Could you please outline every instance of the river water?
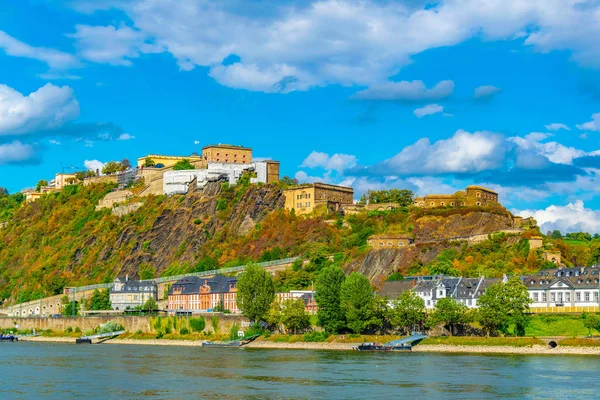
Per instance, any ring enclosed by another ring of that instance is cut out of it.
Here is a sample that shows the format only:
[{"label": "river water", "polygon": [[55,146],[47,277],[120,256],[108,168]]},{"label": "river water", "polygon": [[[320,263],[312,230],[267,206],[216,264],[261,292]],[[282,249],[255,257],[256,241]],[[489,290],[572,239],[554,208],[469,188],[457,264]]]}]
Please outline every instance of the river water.
[{"label": "river water", "polygon": [[539,356],[457,355],[422,353],[366,353],[335,351],[241,349],[132,345],[85,345],[21,342],[17,343],[0,343],[0,399],[34,399],[45,398],[66,399],[125,398],[164,399],[211,398],[228,399],[364,399],[433,398],[456,399],[545,398],[549,399],[592,398],[598,395],[598,375],[600,364],[596,357],[566,356]]}]

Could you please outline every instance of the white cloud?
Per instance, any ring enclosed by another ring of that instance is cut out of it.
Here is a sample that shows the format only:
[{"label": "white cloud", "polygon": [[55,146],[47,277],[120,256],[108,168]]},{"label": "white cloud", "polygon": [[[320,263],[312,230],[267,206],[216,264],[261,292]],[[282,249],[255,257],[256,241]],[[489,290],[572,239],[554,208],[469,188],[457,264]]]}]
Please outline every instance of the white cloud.
[{"label": "white cloud", "polygon": [[26,96],[6,85],[0,85],[0,135],[22,135],[52,129],[56,129],[73,120],[79,116],[79,106],[72,89],[66,86],[60,87],[51,84],[47,84],[36,91]]},{"label": "white cloud", "polygon": [[490,97],[502,91],[501,90],[501,89],[497,87],[489,85],[485,85],[483,86],[477,87],[474,92],[473,98],[476,99],[481,99]]},{"label": "white cloud", "polygon": [[592,115],[592,119],[591,121],[576,125],[577,128],[581,130],[600,131],[600,113],[595,113]]},{"label": "white cloud", "polygon": [[94,142],[92,140],[86,139],[84,141],[84,146],[87,147],[92,147],[94,146]]},{"label": "white cloud", "polygon": [[98,160],[85,160],[84,163],[84,167],[89,170],[95,171],[99,171],[101,172],[104,166],[104,163]]},{"label": "white cloud", "polygon": [[389,100],[412,101],[418,101],[437,100],[446,98],[452,94],[454,90],[454,82],[450,80],[441,81],[432,88],[428,89],[422,80],[411,81],[387,82],[371,86],[367,89],[358,92],[351,97],[355,99],[368,100]]},{"label": "white cloud", "polygon": [[[254,2],[187,0],[124,0],[96,2],[98,10],[115,6],[125,12],[136,28],[129,32],[104,34],[106,44],[80,42],[82,55],[89,49],[101,49],[99,60],[120,63],[137,56],[149,43],[172,54],[181,69],[189,70],[199,66],[209,67],[213,77],[226,85],[254,90],[271,90],[272,85],[284,78],[283,68],[294,71],[295,83],[289,90],[302,90],[309,86],[329,84],[357,85],[378,87],[410,63],[412,56],[431,49],[458,44],[475,37],[482,37],[486,40],[513,40],[517,37],[525,38],[524,43],[537,51],[568,50],[577,63],[600,68],[600,50],[596,43],[600,33],[598,21],[600,3],[592,0],[449,0],[434,2],[425,10],[423,3],[379,1],[327,0],[307,2]],[[221,62],[233,53],[242,60],[235,66],[220,66]],[[95,5],[87,3],[84,11],[89,12]]]},{"label": "white cloud", "polygon": [[444,111],[444,107],[440,105],[436,104],[430,104],[420,108],[418,108],[414,110],[414,114],[419,118],[421,118],[425,116],[443,112]]},{"label": "white cloud", "polygon": [[0,165],[17,164],[27,162],[32,160],[36,156],[34,146],[28,144],[24,144],[19,141],[13,141],[13,142],[0,145]]},{"label": "white cloud", "polygon": [[567,125],[560,123],[552,123],[544,126],[548,130],[557,131],[562,129],[570,131],[571,130]]},{"label": "white cloud", "polygon": [[301,167],[314,168],[324,168],[325,170],[332,171],[342,172],[345,170],[355,167],[357,164],[357,159],[354,155],[342,154],[333,154],[331,157],[329,154],[321,152],[314,151],[302,162]]},{"label": "white cloud", "polygon": [[586,208],[583,201],[578,200],[565,206],[551,205],[544,209],[537,210],[533,209],[523,210],[514,210],[514,214],[526,217],[531,215],[535,218],[543,232],[557,229],[564,233],[579,231],[594,233],[600,233],[600,211]]},{"label": "white cloud", "polygon": [[432,143],[428,138],[422,138],[412,145],[405,147],[400,153],[389,159],[370,168],[379,174],[392,175],[396,174],[407,175],[438,174],[443,173],[473,173],[498,168],[503,164],[507,150],[507,146],[504,137],[501,135],[486,131],[479,131],[472,133],[459,129],[452,137]]},{"label": "white cloud", "polygon": [[200,142],[196,140],[194,141],[194,145],[196,145],[200,144]]},{"label": "white cloud", "polygon": [[50,67],[59,69],[76,67],[80,66],[80,64],[76,57],[70,54],[56,50],[42,47],[34,47],[20,41],[7,34],[5,31],[0,30],[0,49],[3,49],[6,54],[10,56],[34,59],[44,62]]},{"label": "white cloud", "polygon": [[572,147],[568,147],[554,141],[550,142],[540,143],[551,135],[535,132],[523,137],[512,137],[507,139],[517,145],[520,150],[531,150],[540,155],[544,156],[553,163],[564,164],[572,164],[573,159],[586,155],[586,152]]},{"label": "white cloud", "polygon": [[118,140],[123,141],[135,139],[135,136],[131,135],[127,133],[121,133],[117,139]]},{"label": "white cloud", "polygon": [[76,25],[76,32],[67,36],[75,38],[79,56],[84,59],[97,63],[104,63],[112,65],[131,66],[132,62],[128,59],[139,57],[140,53],[154,53],[160,51],[157,47],[147,43],[144,33],[126,26],[117,27],[111,26],[98,26]]},{"label": "white cloud", "polygon": [[49,143],[55,145],[61,145],[61,142],[57,140],[53,139],[48,140]]}]

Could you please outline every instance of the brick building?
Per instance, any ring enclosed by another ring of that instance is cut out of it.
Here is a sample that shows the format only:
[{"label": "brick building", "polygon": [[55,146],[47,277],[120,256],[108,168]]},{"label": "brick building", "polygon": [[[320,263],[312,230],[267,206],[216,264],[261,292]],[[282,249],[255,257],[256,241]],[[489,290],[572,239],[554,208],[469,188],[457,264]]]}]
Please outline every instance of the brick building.
[{"label": "brick building", "polygon": [[212,162],[219,163],[229,163],[248,164],[252,163],[252,149],[240,146],[225,144],[220,144],[216,145],[209,145],[202,148],[202,157],[204,161],[208,163]]}]

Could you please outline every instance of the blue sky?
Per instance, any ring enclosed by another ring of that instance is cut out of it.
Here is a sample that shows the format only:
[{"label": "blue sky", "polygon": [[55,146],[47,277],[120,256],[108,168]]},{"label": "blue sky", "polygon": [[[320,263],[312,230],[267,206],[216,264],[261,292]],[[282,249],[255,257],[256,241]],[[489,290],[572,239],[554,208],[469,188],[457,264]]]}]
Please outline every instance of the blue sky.
[{"label": "blue sky", "polygon": [[499,191],[502,203],[515,212],[535,216],[545,229],[600,231],[600,45],[600,2],[593,0],[520,0],[370,1],[180,0],[81,0],[65,1],[3,0],[0,24],[0,184],[14,193],[71,166],[80,169],[123,158],[133,160],[148,153],[187,155],[215,142],[241,144],[255,148],[255,156],[281,160],[282,173],[303,180],[353,185],[358,196],[369,189],[410,188],[418,194],[450,192],[475,182]]}]

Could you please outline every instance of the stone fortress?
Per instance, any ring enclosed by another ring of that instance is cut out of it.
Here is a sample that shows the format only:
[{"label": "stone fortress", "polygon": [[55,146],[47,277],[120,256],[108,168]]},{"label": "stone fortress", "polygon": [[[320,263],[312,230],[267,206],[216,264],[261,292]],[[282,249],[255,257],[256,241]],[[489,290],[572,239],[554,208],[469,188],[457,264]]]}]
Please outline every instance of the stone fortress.
[{"label": "stone fortress", "polygon": [[499,205],[497,193],[487,188],[480,186],[472,185],[467,187],[465,191],[459,191],[453,194],[429,194],[423,197],[418,197],[414,199],[414,205],[418,207],[427,208],[443,207],[448,206],[452,207],[467,206],[486,206]]}]

